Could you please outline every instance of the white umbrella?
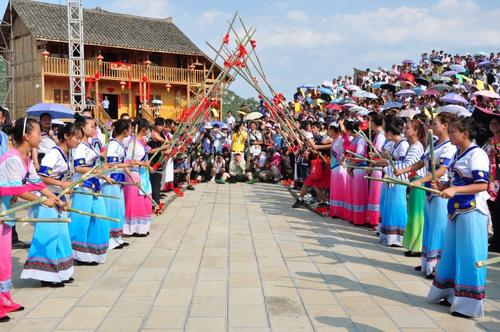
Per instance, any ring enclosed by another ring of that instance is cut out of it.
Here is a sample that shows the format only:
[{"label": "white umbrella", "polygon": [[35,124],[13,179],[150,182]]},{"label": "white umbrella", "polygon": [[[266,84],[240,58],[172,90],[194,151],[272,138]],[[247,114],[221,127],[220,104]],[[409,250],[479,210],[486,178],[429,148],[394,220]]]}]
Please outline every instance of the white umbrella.
[{"label": "white umbrella", "polygon": [[500,98],[500,95],[493,91],[489,90],[480,90],[482,91],[478,91],[473,94],[475,96],[482,96],[487,98],[498,99]]},{"label": "white umbrella", "polygon": [[369,112],[368,109],[365,108],[361,106],[355,106],[348,109],[350,110],[348,111],[356,113],[359,115],[368,115]]},{"label": "white umbrella", "polygon": [[399,117],[401,117],[413,119],[413,117],[417,114],[418,114],[422,113],[418,110],[412,109],[405,109],[407,110],[403,110],[396,115]]},{"label": "white umbrella", "polygon": [[161,105],[164,103],[160,100],[156,99],[154,100],[152,100],[151,103],[155,105]]},{"label": "white umbrella", "polygon": [[353,97],[361,98],[374,99],[378,99],[378,97],[376,94],[366,91],[362,90],[358,90],[353,93]]},{"label": "white umbrella", "polygon": [[462,106],[454,104],[450,104],[448,105],[442,106],[437,108],[436,113],[440,114],[438,113],[446,112],[454,114],[458,116],[463,116],[468,117],[472,115],[472,113]]},{"label": "white umbrella", "polygon": [[259,112],[251,112],[244,116],[243,120],[246,121],[250,121],[258,119],[264,116],[263,115],[263,114]]},{"label": "white umbrella", "polygon": [[350,91],[354,91],[361,90],[361,88],[359,86],[352,84],[348,85],[345,88]]},{"label": "white umbrella", "polygon": [[332,90],[334,87],[334,86],[332,82],[330,81],[323,81],[321,84],[322,86],[331,88]]}]

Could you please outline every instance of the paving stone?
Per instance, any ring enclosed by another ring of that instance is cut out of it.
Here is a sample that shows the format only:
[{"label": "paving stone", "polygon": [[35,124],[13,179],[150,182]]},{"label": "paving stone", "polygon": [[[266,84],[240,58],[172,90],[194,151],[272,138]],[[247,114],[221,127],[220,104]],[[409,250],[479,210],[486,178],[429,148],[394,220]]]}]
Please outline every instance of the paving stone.
[{"label": "paving stone", "polygon": [[193,299],[190,314],[191,317],[225,317],[227,309],[227,300],[226,296],[195,296]]},{"label": "paving stone", "polygon": [[57,327],[57,329],[66,329],[70,330],[81,329],[96,329],[104,318],[110,309],[109,307],[75,307]]},{"label": "paving stone", "polygon": [[264,305],[253,306],[245,305],[231,305],[229,308],[229,327],[233,328],[236,327],[262,327],[266,328],[269,327],[269,324],[266,313],[266,309]]},{"label": "paving stone", "polygon": [[146,320],[144,324],[144,329],[180,329],[184,328],[188,311],[189,308],[187,306],[183,307],[175,306],[164,306],[156,305],[152,310]]},{"label": "paving stone", "polygon": [[204,332],[208,331],[213,332],[221,332],[225,331],[225,326],[226,322],[224,318],[202,318],[192,317],[194,318],[189,318],[186,327],[186,332]]}]

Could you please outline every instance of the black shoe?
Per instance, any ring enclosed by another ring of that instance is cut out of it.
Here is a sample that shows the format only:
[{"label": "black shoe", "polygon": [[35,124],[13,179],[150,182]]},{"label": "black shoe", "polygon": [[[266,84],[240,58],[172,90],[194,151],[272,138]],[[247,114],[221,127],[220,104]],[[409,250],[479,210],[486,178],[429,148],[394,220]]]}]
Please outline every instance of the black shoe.
[{"label": "black shoe", "polygon": [[124,248],[123,244],[121,244],[117,246],[112,249],[118,249],[116,250],[123,249]]},{"label": "black shoe", "polygon": [[318,204],[318,207],[329,207],[329,204],[325,202],[322,202]]},{"label": "black shoe", "polygon": [[413,269],[416,271],[422,271],[422,266],[418,266]]},{"label": "black shoe", "polygon": [[16,241],[18,242],[12,243],[12,249],[29,249],[31,244],[30,243],[26,243],[21,241]]},{"label": "black shoe", "polygon": [[449,303],[449,301],[445,299],[442,299],[439,303],[440,305],[445,306],[451,307],[451,303]]},{"label": "black shoe", "polygon": [[188,190],[192,190],[190,191],[195,190],[194,186],[190,185],[189,186],[188,185],[186,189]]},{"label": "black shoe", "polygon": [[421,257],[421,253],[411,252],[412,251],[407,251],[403,254],[407,257]]},{"label": "black shoe", "polygon": [[71,277],[67,280],[63,281],[63,283],[68,284],[70,284],[74,282],[74,278]]},{"label": "black shoe", "polygon": [[468,319],[472,319],[474,317],[466,315],[459,312],[454,311],[454,312],[451,313],[452,316],[464,318]]},{"label": "black shoe", "polygon": [[138,234],[136,233],[132,236],[137,237],[146,237],[151,233],[147,232],[147,234]]},{"label": "black shoe", "polygon": [[0,318],[0,323],[4,323],[10,321],[10,317],[8,316],[4,316]]},{"label": "black shoe", "polygon": [[293,205],[292,207],[294,208],[298,208],[306,204],[304,202],[303,200],[296,200],[296,201]]},{"label": "black shoe", "polygon": [[41,281],[42,288],[43,287],[56,288],[60,288],[65,287],[65,284],[62,282],[53,282]]},{"label": "black shoe", "polygon": [[130,245],[131,244],[127,242],[123,242],[121,245],[124,247],[126,247]]},{"label": "black shoe", "polygon": [[22,306],[17,309],[12,311],[13,312],[20,312],[25,310],[25,307]]},{"label": "black shoe", "polygon": [[433,280],[435,277],[435,273],[430,273],[430,274],[425,277],[425,278],[429,280]]},{"label": "black shoe", "polygon": [[100,264],[96,262],[86,262],[75,260],[74,261],[74,265],[87,266],[96,266]]}]

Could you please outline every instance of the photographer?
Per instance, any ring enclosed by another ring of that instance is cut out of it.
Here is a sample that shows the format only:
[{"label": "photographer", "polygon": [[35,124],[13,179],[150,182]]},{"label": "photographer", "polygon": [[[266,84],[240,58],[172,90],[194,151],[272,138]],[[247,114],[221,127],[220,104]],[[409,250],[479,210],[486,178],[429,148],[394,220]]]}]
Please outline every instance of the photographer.
[{"label": "photographer", "polygon": [[207,164],[202,154],[198,153],[196,157],[192,163],[192,177],[197,180],[200,181],[205,182],[208,180],[206,176],[207,174]]},{"label": "photographer", "polygon": [[213,159],[211,170],[211,176],[212,180],[215,179],[215,181],[221,184],[225,182],[230,176],[226,169],[226,163],[221,153],[217,153],[214,160]]}]

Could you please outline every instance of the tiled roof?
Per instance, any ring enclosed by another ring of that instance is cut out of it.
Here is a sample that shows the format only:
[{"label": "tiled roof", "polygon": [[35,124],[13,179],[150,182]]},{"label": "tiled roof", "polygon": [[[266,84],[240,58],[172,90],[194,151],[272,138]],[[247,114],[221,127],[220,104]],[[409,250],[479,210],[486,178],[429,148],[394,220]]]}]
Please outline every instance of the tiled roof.
[{"label": "tiled roof", "polygon": [[[137,16],[107,12],[100,9],[83,9],[84,29],[84,44],[133,49],[156,52],[177,53],[191,55],[205,55],[173,22],[170,18],[162,19],[149,18]],[[68,38],[67,25],[67,6],[26,0],[12,0],[13,9],[26,25],[33,36],[38,39],[53,41],[67,42]]]}]

